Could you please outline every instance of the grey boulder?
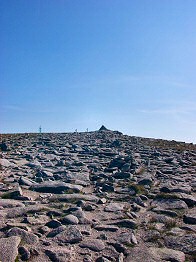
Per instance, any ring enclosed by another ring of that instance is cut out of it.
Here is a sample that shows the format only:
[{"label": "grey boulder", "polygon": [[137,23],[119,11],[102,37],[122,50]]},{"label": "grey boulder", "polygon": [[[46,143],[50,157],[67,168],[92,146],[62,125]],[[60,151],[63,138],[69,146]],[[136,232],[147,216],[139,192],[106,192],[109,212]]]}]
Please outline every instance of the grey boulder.
[{"label": "grey boulder", "polygon": [[60,194],[66,191],[67,192],[79,193],[82,189],[83,187],[79,185],[75,185],[67,183],[62,182],[58,182],[48,181],[50,182],[45,182],[38,184],[32,185],[30,189],[38,192],[47,193],[51,193]]}]

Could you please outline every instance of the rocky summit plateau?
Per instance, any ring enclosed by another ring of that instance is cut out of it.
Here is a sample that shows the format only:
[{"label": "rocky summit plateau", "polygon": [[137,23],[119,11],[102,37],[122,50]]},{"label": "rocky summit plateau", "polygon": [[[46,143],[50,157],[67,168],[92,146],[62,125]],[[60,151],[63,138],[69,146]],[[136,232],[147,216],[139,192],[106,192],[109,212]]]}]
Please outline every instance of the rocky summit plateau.
[{"label": "rocky summit plateau", "polygon": [[158,262],[162,261],[179,262],[196,262],[196,145],[180,142],[123,135],[121,132],[108,130],[103,125],[99,131],[78,133],[6,134],[1,134],[0,151],[0,262],[24,261],[35,262],[116,262]]}]

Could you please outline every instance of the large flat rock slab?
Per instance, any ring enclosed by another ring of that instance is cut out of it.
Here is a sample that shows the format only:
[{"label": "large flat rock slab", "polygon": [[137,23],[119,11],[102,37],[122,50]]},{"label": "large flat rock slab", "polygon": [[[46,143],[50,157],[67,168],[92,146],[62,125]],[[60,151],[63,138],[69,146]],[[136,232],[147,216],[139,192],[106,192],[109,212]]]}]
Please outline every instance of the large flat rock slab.
[{"label": "large flat rock slab", "polygon": [[152,248],[154,247],[147,248],[146,246],[138,247],[140,246],[133,248],[130,254],[126,259],[125,262],[144,262],[142,261],[149,262],[173,261],[178,262],[185,262],[185,255],[183,252],[171,249],[165,248]]},{"label": "large flat rock slab", "polygon": [[51,193],[60,194],[65,192],[69,192],[80,193],[78,192],[82,191],[83,187],[79,185],[77,185],[61,182],[56,182],[48,181],[50,182],[45,182],[38,184],[32,185],[30,188],[30,189],[38,192],[47,193]]},{"label": "large flat rock slab", "polygon": [[21,238],[17,236],[10,236],[12,237],[5,238],[1,238],[0,241],[0,261],[3,262],[15,262],[16,259],[18,254],[18,246],[21,240]]},{"label": "large flat rock slab", "polygon": [[188,209],[188,208],[187,204],[183,201],[178,199],[160,199],[156,200],[152,202],[152,206],[154,206],[159,209],[159,208],[162,209],[178,209],[176,210],[184,209]]},{"label": "large flat rock slab", "polygon": [[9,208],[22,207],[20,208],[25,207],[25,205],[19,201],[15,200],[5,199],[0,199],[0,207],[7,208]]},{"label": "large flat rock slab", "polygon": [[51,196],[49,199],[50,202],[56,201],[56,200],[64,202],[72,202],[76,201],[83,200],[91,202],[98,202],[99,198],[93,195],[87,194],[80,194],[74,193],[76,194],[71,194],[57,195]]},{"label": "large flat rock slab", "polygon": [[196,254],[196,234],[193,235],[191,234],[187,235],[181,236],[166,236],[164,239],[166,247],[174,249],[179,250],[187,254],[194,255]]}]

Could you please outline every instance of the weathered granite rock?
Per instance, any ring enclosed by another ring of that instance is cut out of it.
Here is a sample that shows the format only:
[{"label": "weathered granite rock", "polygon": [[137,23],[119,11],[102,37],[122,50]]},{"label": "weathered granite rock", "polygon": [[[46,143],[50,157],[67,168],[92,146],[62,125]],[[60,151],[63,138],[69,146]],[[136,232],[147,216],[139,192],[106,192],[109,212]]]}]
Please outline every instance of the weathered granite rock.
[{"label": "weathered granite rock", "polygon": [[75,225],[79,223],[79,219],[75,216],[71,214],[70,214],[66,216],[61,220],[62,224],[70,224]]},{"label": "weathered granite rock", "polygon": [[22,261],[28,261],[29,260],[31,256],[30,252],[26,247],[22,246],[21,245],[18,249],[18,251],[20,255],[20,257]]},{"label": "weathered granite rock", "polygon": [[61,243],[70,243],[72,244],[80,242],[82,239],[82,235],[80,231],[77,227],[78,226],[68,226],[65,230],[59,233],[55,236],[55,240],[56,240]]},{"label": "weathered granite rock", "polygon": [[66,194],[64,195],[57,195],[49,197],[49,201],[51,202],[55,201],[70,202],[76,202],[80,200],[84,200],[92,202],[98,202],[99,198],[93,195],[87,194],[89,195],[85,194]]},{"label": "weathered granite rock", "polygon": [[7,232],[7,236],[9,237],[14,236],[20,236],[21,240],[25,243],[31,245],[32,245],[36,244],[39,240],[38,236],[35,235],[35,234],[27,232],[26,230],[19,228],[16,227],[11,229]]},{"label": "weathered granite rock", "polygon": [[185,202],[188,206],[188,207],[192,207],[196,206],[196,197],[195,197],[192,195],[187,194],[183,193],[179,194],[176,194],[177,197]]},{"label": "weathered granite rock", "polygon": [[160,256],[160,260],[163,261],[172,261],[181,262],[185,262],[185,254],[183,252],[174,250],[173,249],[163,248],[150,248],[151,255],[152,254],[154,254],[158,259]]},{"label": "weathered granite rock", "polygon": [[98,239],[94,239],[88,238],[90,239],[87,239],[83,241],[79,244],[80,247],[85,248],[89,248],[90,250],[98,252],[103,250],[104,248],[105,250],[105,245],[103,241]]},{"label": "weathered granite rock", "polygon": [[60,233],[66,230],[66,227],[64,226],[60,226],[56,228],[51,231],[47,234],[47,237],[51,238],[49,237],[54,237]]},{"label": "weathered granite rock", "polygon": [[166,247],[173,249],[182,251],[183,252],[191,255],[195,255],[196,253],[196,235],[188,234],[190,235],[178,236],[165,236],[164,240],[165,242]]},{"label": "weathered granite rock", "polygon": [[193,213],[189,213],[184,215],[183,219],[184,223],[189,224],[191,224],[196,225],[196,213],[195,212]]},{"label": "weathered granite rock", "polygon": [[182,252],[170,249],[164,248],[154,248],[152,247],[148,248],[144,246],[140,247],[134,247],[130,253],[130,254],[125,260],[125,262],[138,262],[142,261],[153,262],[166,261],[185,262],[185,254]]},{"label": "weathered granite rock", "polygon": [[138,243],[136,238],[134,234],[131,232],[126,232],[119,234],[116,239],[117,241],[117,242],[129,245],[130,243],[131,245],[131,243],[136,245]]},{"label": "weathered granite rock", "polygon": [[114,224],[119,226],[122,227],[134,229],[138,228],[137,227],[137,222],[133,220],[129,219],[124,219],[118,222],[115,222]]},{"label": "weathered granite rock", "polygon": [[134,176],[130,173],[126,172],[118,172],[114,174],[113,173],[113,177],[116,179],[124,179],[131,178]]},{"label": "weathered granite rock", "polygon": [[114,232],[118,231],[119,228],[117,226],[109,225],[99,225],[101,224],[94,226],[94,230],[95,229],[98,231],[107,231]]},{"label": "weathered granite rock", "polygon": [[18,182],[19,182],[20,185],[33,186],[31,185],[35,184],[35,181],[32,180],[28,178],[24,177],[20,177]]},{"label": "weathered granite rock", "polygon": [[13,199],[18,200],[19,198],[20,200],[23,195],[23,193],[21,187],[20,188],[19,186],[15,188],[6,192],[2,195],[2,198]]},{"label": "weathered granite rock", "polygon": [[0,207],[7,208],[21,207],[21,208],[25,207],[25,205],[19,201],[7,199],[0,199]]},{"label": "weathered granite rock", "polygon": [[81,189],[83,188],[82,186],[70,184],[62,182],[54,182],[50,181],[52,182],[44,182],[40,184],[36,184],[31,186],[31,189],[38,192],[49,193],[53,193],[57,194],[62,193],[67,191],[68,192],[70,191],[74,193],[78,193],[83,190]]},{"label": "weathered granite rock", "polygon": [[2,142],[1,144],[0,142],[0,149],[3,151],[7,151],[8,149],[8,147],[6,143]]},{"label": "weathered granite rock", "polygon": [[62,225],[61,222],[57,221],[59,220],[54,219],[50,221],[45,224],[45,226],[49,227],[50,228],[57,228]]},{"label": "weathered granite rock", "polygon": [[0,261],[5,262],[15,262],[18,254],[18,245],[20,244],[21,238],[17,236],[10,236],[12,237],[4,238],[0,238]]},{"label": "weathered granite rock", "polygon": [[9,160],[5,159],[0,159],[0,165],[3,167],[10,167],[12,164]]},{"label": "weathered granite rock", "polygon": [[178,186],[165,186],[161,188],[160,189],[161,192],[170,193],[187,193],[187,194],[191,193],[192,187],[187,185],[180,185]]},{"label": "weathered granite rock", "polygon": [[110,203],[109,205],[108,203],[104,209],[104,211],[108,212],[112,212],[123,211],[124,207],[124,205],[119,203]]},{"label": "weathered granite rock", "polygon": [[188,209],[188,207],[186,203],[184,201],[176,199],[159,199],[157,200],[156,200],[152,202],[152,206],[159,207],[161,209]]},{"label": "weathered granite rock", "polygon": [[73,254],[68,248],[64,247],[57,247],[50,249],[46,249],[45,251],[46,255],[50,258],[51,261],[60,262],[68,262],[73,261],[73,258],[74,260]]}]

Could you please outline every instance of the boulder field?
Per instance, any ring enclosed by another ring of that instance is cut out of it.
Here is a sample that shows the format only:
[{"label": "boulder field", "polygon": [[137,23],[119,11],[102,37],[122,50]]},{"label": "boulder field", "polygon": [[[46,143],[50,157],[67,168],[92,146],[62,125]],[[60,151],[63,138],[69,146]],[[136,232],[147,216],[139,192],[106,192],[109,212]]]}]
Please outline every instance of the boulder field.
[{"label": "boulder field", "polygon": [[0,262],[26,261],[33,262],[129,262],[158,262],[162,261],[179,262],[196,262],[196,146],[188,143],[123,135],[117,131],[111,131],[102,126],[99,131],[78,133],[6,134],[1,134],[0,149]]}]

